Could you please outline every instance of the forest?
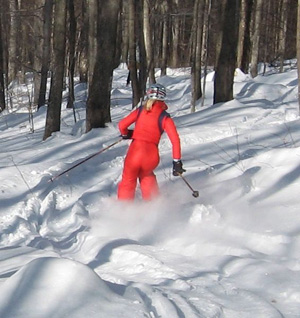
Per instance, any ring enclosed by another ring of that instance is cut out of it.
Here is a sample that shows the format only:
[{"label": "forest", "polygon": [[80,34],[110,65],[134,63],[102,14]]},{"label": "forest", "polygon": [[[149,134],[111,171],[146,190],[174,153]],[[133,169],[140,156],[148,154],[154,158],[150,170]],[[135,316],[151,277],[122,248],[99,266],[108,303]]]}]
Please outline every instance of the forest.
[{"label": "forest", "polygon": [[104,128],[110,120],[112,71],[122,63],[127,65],[130,78],[127,83],[132,86],[132,108],[142,101],[147,84],[156,82],[155,70],[159,68],[161,76],[166,75],[168,68],[190,68],[192,89],[191,112],[195,112],[205,95],[205,78],[208,70],[214,70],[214,103],[224,102],[232,99],[234,78],[236,67],[255,78],[259,70],[259,65],[276,66],[279,72],[283,72],[283,65],[296,57],[300,59],[300,0],[124,0],[0,0],[0,112],[4,110],[13,110],[15,101],[12,89],[14,83],[25,84],[29,75],[33,78],[34,85],[28,93],[30,97],[30,111],[36,111],[43,106],[47,105],[47,114],[44,135],[45,140],[53,133],[60,130],[62,95],[64,88],[68,91],[67,108],[74,109],[74,92],[75,78],[87,84],[88,90],[86,105],[86,131],[96,128]]}]

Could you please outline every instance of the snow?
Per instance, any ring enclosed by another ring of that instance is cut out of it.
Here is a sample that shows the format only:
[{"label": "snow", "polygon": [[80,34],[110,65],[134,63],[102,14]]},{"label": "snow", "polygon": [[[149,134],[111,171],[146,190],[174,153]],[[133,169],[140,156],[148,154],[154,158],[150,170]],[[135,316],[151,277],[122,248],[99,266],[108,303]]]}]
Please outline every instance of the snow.
[{"label": "snow", "polygon": [[213,72],[207,78],[205,106],[197,105],[195,113],[190,113],[191,87],[189,69],[169,69],[166,77],[158,77],[158,81],[167,86],[169,111],[176,123],[181,139],[185,177],[194,189],[200,192],[196,199],[182,179],[171,175],[171,146],[167,136],[163,135],[160,145],[161,162],[156,172],[162,195],[152,202],[142,202],[139,189],[134,203],[117,202],[116,191],[129,141],[122,141],[51,182],[52,178],[119,139],[117,122],[131,111],[131,88],[126,86],[127,69],[121,65],[115,70],[112,94],[112,122],[104,129],[96,129],[84,134],[86,86],[78,83],[76,87],[76,124],[72,110],[67,109],[64,99],[62,114],[62,130],[42,142],[46,111],[45,107],[33,113],[34,128],[30,125],[26,101],[19,98],[18,108],[0,113],[0,318],[97,318],[101,317],[136,318],[207,318],[300,317],[300,221],[299,214],[300,166],[300,132],[299,105],[297,99],[297,71],[289,66],[280,74],[273,68],[253,79],[239,70],[235,73],[234,100],[212,106]]}]

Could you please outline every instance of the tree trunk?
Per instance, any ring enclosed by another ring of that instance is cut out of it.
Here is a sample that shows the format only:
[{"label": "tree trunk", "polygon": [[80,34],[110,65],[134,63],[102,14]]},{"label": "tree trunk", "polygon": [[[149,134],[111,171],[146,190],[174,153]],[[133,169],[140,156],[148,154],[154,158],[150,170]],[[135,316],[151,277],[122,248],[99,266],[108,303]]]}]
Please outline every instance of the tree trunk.
[{"label": "tree trunk", "polygon": [[64,78],[65,54],[66,26],[67,0],[56,0],[55,5],[54,25],[53,44],[53,66],[49,99],[49,103],[47,111],[46,124],[44,135],[44,140],[48,138],[52,133],[60,130],[61,109],[62,97]]},{"label": "tree trunk", "polygon": [[81,24],[79,27],[80,31],[79,32],[78,46],[78,50],[76,53],[78,56],[78,65],[79,79],[81,83],[87,83],[88,81],[88,22],[89,20],[87,10],[87,5],[86,0],[82,0],[81,10],[82,14]]},{"label": "tree trunk", "polygon": [[52,16],[53,4],[53,0],[45,0],[45,4],[43,14],[44,25],[43,26],[43,45],[42,56],[41,77],[38,102],[38,108],[39,108],[46,104],[47,81],[49,69],[49,65],[51,52],[51,44],[52,22]]},{"label": "tree trunk", "polygon": [[195,113],[195,108],[196,102],[202,96],[201,85],[201,58],[202,42],[203,20],[203,15],[205,4],[203,0],[196,0],[194,8],[194,20],[195,26],[194,31],[195,35],[194,36],[194,40],[192,62],[191,74],[192,80],[192,106],[191,111]]},{"label": "tree trunk", "polygon": [[288,14],[287,14],[289,2],[288,0],[283,0],[281,14],[281,22],[279,34],[279,44],[280,64],[280,72],[283,72],[283,70],[285,55],[286,36],[287,26],[287,20]]},{"label": "tree trunk", "polygon": [[252,46],[251,63],[251,67],[250,71],[251,75],[253,78],[257,76],[258,72],[258,65],[259,51],[260,31],[262,12],[262,8],[263,0],[256,0],[255,13],[254,30],[253,35]]},{"label": "tree trunk", "polygon": [[239,67],[244,73],[248,73],[249,71],[250,56],[251,46],[250,34],[251,16],[253,5],[253,0],[242,0],[241,12],[242,10],[241,17],[242,21],[240,21],[239,26],[240,24],[239,33],[238,50],[237,67]]},{"label": "tree trunk", "polygon": [[38,105],[39,96],[39,92],[41,80],[41,73],[39,72],[41,69],[42,53],[43,43],[42,38],[43,40],[43,17],[42,8],[44,4],[44,0],[37,0],[35,4],[35,15],[33,24],[34,30],[34,36],[36,40],[34,41],[35,49],[35,54],[37,58],[34,58],[33,63],[34,75],[33,73],[34,83],[34,88],[33,103],[34,105]]},{"label": "tree trunk", "polygon": [[137,64],[136,62],[137,58],[136,53],[137,49],[136,45],[135,18],[135,14],[136,10],[135,5],[135,1],[133,0],[129,0],[128,3],[128,23],[129,45],[129,49],[128,68],[130,73],[130,77],[133,95],[132,100],[132,106],[135,107],[139,102],[141,97],[139,81],[137,73]]},{"label": "tree trunk", "polygon": [[118,38],[117,34],[119,17],[121,6],[121,0],[107,0],[104,6],[98,7],[99,13],[99,17],[97,31],[97,54],[87,102],[86,119],[86,128],[87,132],[94,128],[104,128],[106,123],[111,120],[110,113],[110,102],[113,71],[118,65],[116,65],[116,52],[119,52],[116,46],[120,44],[115,40]]},{"label": "tree trunk", "polygon": [[299,63],[300,59],[300,0],[298,0],[297,17],[297,58],[298,64],[297,62],[298,78],[298,96],[299,112],[299,116],[300,114],[300,61]]},{"label": "tree trunk", "polygon": [[154,65],[153,46],[152,33],[150,21],[149,10],[150,12],[149,4],[149,0],[144,0],[143,15],[143,25],[144,35],[145,45],[147,60],[147,67],[149,79],[150,83],[155,83],[155,72]]},{"label": "tree trunk", "polygon": [[89,0],[88,3],[88,18],[89,24],[88,39],[88,79],[89,89],[92,81],[94,66],[95,68],[97,49],[97,21],[98,11],[97,0]]},{"label": "tree trunk", "polygon": [[10,26],[9,46],[8,53],[9,51],[8,62],[8,83],[9,83],[15,79],[17,74],[17,69],[18,49],[18,23],[17,19],[18,5],[18,1],[16,0],[9,0],[10,20],[11,28]]},{"label": "tree trunk", "polygon": [[237,50],[238,26],[237,12],[239,3],[239,0],[226,0],[225,13],[223,25],[223,31],[221,51],[220,52],[218,61],[215,72],[214,89],[214,103],[225,102],[233,99],[233,92],[234,74],[236,66],[236,54]]},{"label": "tree trunk", "polygon": [[[69,90],[68,97],[67,108],[74,108],[75,95],[74,92],[74,82],[75,60],[75,56],[76,34],[76,22],[74,8],[74,0],[68,0],[69,23],[69,42],[68,40],[69,46],[68,67],[68,92]],[[76,122],[76,117],[75,120]]]},{"label": "tree trunk", "polygon": [[161,76],[165,76],[167,74],[168,58],[168,51],[169,53],[168,46],[169,27],[168,10],[168,2],[165,0],[162,3],[163,24],[162,39],[162,52],[161,71]]},{"label": "tree trunk", "polygon": [[173,10],[172,10],[174,14],[172,18],[172,46],[170,62],[170,66],[175,68],[179,66],[179,47],[180,39],[179,41],[180,31],[180,19],[178,7],[179,7],[179,1],[177,0],[173,0]]},{"label": "tree trunk", "polygon": [[[3,50],[2,33],[2,10],[0,12],[0,112],[4,110],[6,106],[5,105],[5,93],[4,76],[4,65],[3,54]],[[1,10],[2,8],[0,6],[0,8]]]}]

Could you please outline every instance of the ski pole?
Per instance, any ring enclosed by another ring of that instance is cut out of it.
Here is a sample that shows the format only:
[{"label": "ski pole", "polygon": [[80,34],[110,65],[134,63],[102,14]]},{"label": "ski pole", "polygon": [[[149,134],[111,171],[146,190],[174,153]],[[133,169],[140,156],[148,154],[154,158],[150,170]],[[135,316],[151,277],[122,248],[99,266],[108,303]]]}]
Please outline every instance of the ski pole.
[{"label": "ski pole", "polygon": [[192,187],[188,182],[185,177],[182,177],[184,176],[180,173],[178,173],[179,175],[185,183],[190,189],[193,193],[192,194],[196,199],[199,195],[199,192],[193,189]]},{"label": "ski pole", "polygon": [[71,167],[57,175],[51,178],[48,180],[52,182],[64,174],[68,172],[78,166],[92,158],[102,153],[115,145],[123,140],[123,138],[121,138],[119,139],[113,143],[109,145],[108,146],[103,148],[97,152],[89,156],[83,160]]}]

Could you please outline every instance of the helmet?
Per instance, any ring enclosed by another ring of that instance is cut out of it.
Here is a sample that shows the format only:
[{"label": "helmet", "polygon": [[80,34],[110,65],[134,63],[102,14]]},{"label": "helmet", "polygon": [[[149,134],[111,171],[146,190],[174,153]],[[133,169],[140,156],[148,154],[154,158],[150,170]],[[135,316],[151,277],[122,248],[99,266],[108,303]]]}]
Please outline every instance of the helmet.
[{"label": "helmet", "polygon": [[149,100],[150,99],[164,100],[166,96],[166,89],[163,85],[159,84],[155,83],[157,84],[151,84],[149,88],[147,90],[146,94]]}]

